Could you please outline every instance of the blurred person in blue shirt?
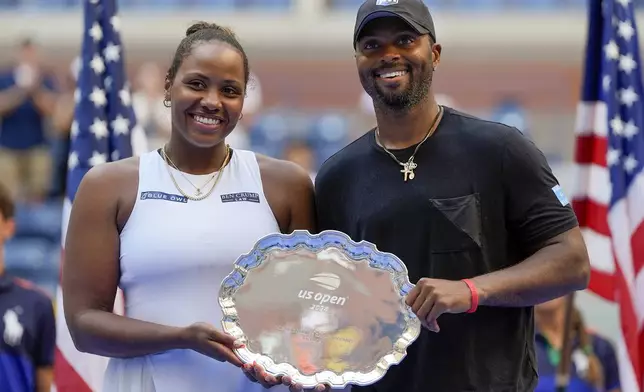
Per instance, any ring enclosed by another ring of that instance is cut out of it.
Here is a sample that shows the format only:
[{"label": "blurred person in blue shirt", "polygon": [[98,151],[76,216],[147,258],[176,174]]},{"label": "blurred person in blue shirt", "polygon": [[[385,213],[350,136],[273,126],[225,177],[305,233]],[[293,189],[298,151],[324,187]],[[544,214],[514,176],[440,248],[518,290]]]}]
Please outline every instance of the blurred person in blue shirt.
[{"label": "blurred person in blue shirt", "polygon": [[295,163],[307,171],[312,181],[316,180],[315,179],[317,169],[316,164],[316,156],[311,146],[306,141],[300,140],[292,140],[287,145],[283,153],[285,160]]},{"label": "blurred person in blue shirt", "polygon": [[[589,331],[578,308],[574,308],[572,313],[571,334],[573,345],[570,383],[567,392],[620,392],[620,385],[618,364],[614,349],[610,342],[596,333]],[[561,359],[560,351],[563,344],[563,334],[566,303],[565,296],[535,306],[536,328],[536,342],[535,346],[538,364],[539,382],[535,392],[552,392],[556,390],[555,381],[556,371]]]},{"label": "blurred person in blue shirt", "polygon": [[518,97],[510,96],[504,96],[495,106],[491,115],[491,120],[519,129],[522,133],[528,137],[531,137],[526,111],[525,107]]},{"label": "blurred person in blue shirt", "polygon": [[64,197],[66,192],[68,165],[68,158],[71,144],[71,140],[70,136],[73,123],[76,97],[75,89],[81,65],[81,61],[80,57],[76,57],[70,65],[69,72],[63,80],[65,88],[61,88],[58,93],[55,106],[50,119],[51,129],[51,179],[49,191],[49,196],[54,199]]},{"label": "blurred person in blue shirt", "polygon": [[45,197],[50,180],[50,160],[45,129],[45,121],[51,114],[55,105],[54,81],[44,70],[39,58],[38,47],[30,38],[20,42],[13,67],[0,72],[0,179],[9,189],[14,196],[20,195],[31,201],[39,201]]},{"label": "blurred person in blue shirt", "polygon": [[14,234],[14,205],[8,190],[0,185],[0,342],[0,392],[49,392],[52,384],[56,330],[53,305],[49,297],[28,282],[8,276],[4,270],[4,252],[1,251],[5,242]]}]

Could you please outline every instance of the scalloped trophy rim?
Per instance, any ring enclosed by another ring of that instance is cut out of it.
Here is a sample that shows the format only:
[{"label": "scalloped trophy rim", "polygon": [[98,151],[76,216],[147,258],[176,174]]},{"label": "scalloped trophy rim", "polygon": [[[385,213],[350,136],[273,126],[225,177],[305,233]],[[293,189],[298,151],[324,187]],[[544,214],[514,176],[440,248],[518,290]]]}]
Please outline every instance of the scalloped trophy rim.
[{"label": "scalloped trophy rim", "polygon": [[[268,357],[251,351],[246,348],[237,349],[233,350],[243,362],[245,357],[252,357],[265,368],[266,372],[275,376],[289,376],[293,377],[306,388],[311,388],[318,384],[323,383],[331,385],[333,389],[354,385],[363,386],[370,385],[380,380],[391,366],[400,364],[407,355],[407,348],[420,336],[421,322],[405,304],[410,321],[399,338],[393,345],[393,349],[384,356],[367,372],[349,372],[343,373],[344,377],[330,371],[322,371],[309,376],[303,375],[293,365],[286,363],[276,363]],[[378,250],[377,245],[364,240],[357,242],[353,240],[345,233],[334,230],[326,230],[314,235],[307,230],[296,230],[289,234],[271,233],[258,240],[250,251],[239,256],[234,264],[234,268],[222,281],[218,297],[218,301],[222,310],[222,329],[236,338],[245,338],[238,321],[226,321],[228,310],[224,300],[231,298],[244,283],[248,272],[260,265],[261,263],[247,269],[240,264],[258,252],[265,253],[275,246],[260,246],[265,242],[273,238],[287,241],[296,237],[306,236],[310,239],[323,239],[332,236],[336,238],[341,237],[343,246],[349,245],[353,247],[365,247],[369,250],[364,260],[371,260],[374,255],[383,256],[395,262],[403,272],[395,274],[389,270],[381,269],[390,273],[396,279],[391,279],[394,285],[402,279],[402,286],[408,285],[414,287],[409,280],[407,267],[395,254]],[[223,286],[228,280],[233,278],[236,273],[241,275],[240,283],[230,290]],[[305,246],[314,251],[320,250],[310,246],[303,241],[295,247]],[[338,378],[344,379],[342,384],[332,382]],[[366,381],[360,381],[371,374],[376,375]],[[354,377],[346,379],[349,375]],[[307,383],[306,379],[312,380]]]}]

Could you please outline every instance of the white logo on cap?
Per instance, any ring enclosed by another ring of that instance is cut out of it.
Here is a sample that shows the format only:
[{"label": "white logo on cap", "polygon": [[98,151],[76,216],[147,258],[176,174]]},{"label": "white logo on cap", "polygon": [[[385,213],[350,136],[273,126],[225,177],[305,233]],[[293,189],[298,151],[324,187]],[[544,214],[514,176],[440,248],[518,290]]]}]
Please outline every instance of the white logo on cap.
[{"label": "white logo on cap", "polygon": [[376,5],[381,6],[386,6],[396,4],[398,4],[398,0],[377,0],[376,3]]}]

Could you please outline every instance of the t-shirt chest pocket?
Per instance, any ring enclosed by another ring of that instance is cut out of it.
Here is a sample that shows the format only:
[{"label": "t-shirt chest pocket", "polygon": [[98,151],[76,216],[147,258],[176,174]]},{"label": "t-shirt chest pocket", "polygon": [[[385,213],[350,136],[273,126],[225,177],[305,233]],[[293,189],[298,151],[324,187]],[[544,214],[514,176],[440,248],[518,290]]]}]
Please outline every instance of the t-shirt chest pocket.
[{"label": "t-shirt chest pocket", "polygon": [[478,193],[450,198],[430,199],[432,214],[429,225],[429,259],[426,276],[436,278],[454,280],[472,277],[487,272],[483,255],[480,202]]},{"label": "t-shirt chest pocket", "polygon": [[433,208],[433,212],[430,227],[430,249],[432,253],[445,253],[481,249],[482,245],[482,236],[480,203],[478,193],[468,195],[448,198],[432,199],[428,199]]}]

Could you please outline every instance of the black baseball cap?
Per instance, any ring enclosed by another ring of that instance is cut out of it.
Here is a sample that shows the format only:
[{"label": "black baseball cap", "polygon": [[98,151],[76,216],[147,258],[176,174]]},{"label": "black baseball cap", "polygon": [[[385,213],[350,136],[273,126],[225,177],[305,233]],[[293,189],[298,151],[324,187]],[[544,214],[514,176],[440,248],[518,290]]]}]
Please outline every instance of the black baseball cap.
[{"label": "black baseball cap", "polygon": [[433,20],[426,4],[421,0],[366,0],[360,7],[357,14],[354,31],[353,44],[355,48],[359,36],[362,30],[367,23],[375,19],[383,17],[397,17],[403,20],[419,34],[423,35],[428,34],[436,43],[436,35]]}]

